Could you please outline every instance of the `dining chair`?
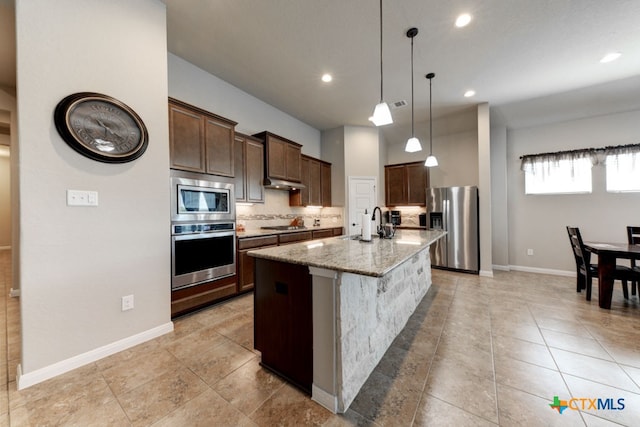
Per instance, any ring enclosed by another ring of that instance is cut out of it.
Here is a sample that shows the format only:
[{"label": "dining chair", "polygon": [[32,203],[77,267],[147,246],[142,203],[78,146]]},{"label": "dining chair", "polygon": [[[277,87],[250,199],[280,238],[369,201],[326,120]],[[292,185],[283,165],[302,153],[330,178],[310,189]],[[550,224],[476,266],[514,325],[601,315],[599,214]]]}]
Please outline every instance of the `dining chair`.
[{"label": "dining chair", "polygon": [[[627,231],[628,243],[637,245],[640,244],[640,226],[627,226]],[[630,260],[631,268],[633,272],[638,274],[638,277],[632,280],[632,295],[636,295],[636,291],[639,286],[640,278],[640,266],[636,266],[636,260]]]},{"label": "dining chair", "polygon": [[[593,277],[598,278],[598,268],[597,264],[591,264],[590,259],[592,254],[585,249],[579,228],[567,226],[567,230],[573,251],[576,264],[577,276],[577,282],[576,291],[580,293],[582,289],[586,289],[586,300],[591,301],[592,281]],[[628,300],[628,290],[627,281],[632,279],[632,272],[631,268],[624,266],[616,265],[614,276],[614,280],[621,280],[623,289],[624,298]]]}]

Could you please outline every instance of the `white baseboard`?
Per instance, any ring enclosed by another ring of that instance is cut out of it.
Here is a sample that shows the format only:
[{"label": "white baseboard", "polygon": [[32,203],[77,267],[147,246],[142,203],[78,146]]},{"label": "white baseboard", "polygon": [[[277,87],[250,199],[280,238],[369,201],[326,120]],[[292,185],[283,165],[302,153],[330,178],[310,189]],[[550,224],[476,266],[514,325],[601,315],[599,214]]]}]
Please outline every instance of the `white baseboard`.
[{"label": "white baseboard", "polygon": [[521,266],[509,265],[510,269],[514,271],[530,272],[533,273],[545,274],[561,276],[574,277],[576,276],[576,272],[574,271],[557,270],[553,269],[539,268],[533,267]]},{"label": "white baseboard", "polygon": [[490,278],[494,277],[493,272],[492,270],[480,270],[479,272],[479,276],[486,277],[490,277]]},{"label": "white baseboard", "polygon": [[22,368],[20,363],[17,368],[17,389],[20,390],[80,367],[150,340],[173,331],[173,322],[169,322],[162,325],[87,352],[36,370],[28,373],[22,373]]},{"label": "white baseboard", "polygon": [[312,400],[313,400],[333,413],[337,413],[338,406],[337,397],[332,395],[324,390],[318,387],[314,384],[312,384]]},{"label": "white baseboard", "polygon": [[491,267],[495,270],[504,271],[510,271],[510,266],[508,265],[494,265]]},{"label": "white baseboard", "polygon": [[15,298],[20,296],[20,289],[16,289],[12,288],[10,290],[9,296]]}]

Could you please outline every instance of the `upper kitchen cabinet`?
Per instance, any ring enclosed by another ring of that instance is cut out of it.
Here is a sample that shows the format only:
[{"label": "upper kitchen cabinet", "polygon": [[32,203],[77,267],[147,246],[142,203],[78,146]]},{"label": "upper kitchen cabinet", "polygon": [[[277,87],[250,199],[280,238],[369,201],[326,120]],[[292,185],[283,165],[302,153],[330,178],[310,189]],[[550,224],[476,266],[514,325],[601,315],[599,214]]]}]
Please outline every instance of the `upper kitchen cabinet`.
[{"label": "upper kitchen cabinet", "polygon": [[427,168],[424,166],[424,162],[413,162],[401,164],[385,166],[385,197],[387,206],[426,206],[426,190],[429,181]]},{"label": "upper kitchen cabinet", "polygon": [[326,207],[331,206],[331,164],[309,156],[301,155],[302,169],[301,183],[305,186],[302,189],[296,190],[290,192],[290,206],[321,206]]},{"label": "upper kitchen cabinet", "polygon": [[264,175],[264,147],[262,141],[256,138],[238,133],[235,133],[235,143],[234,147],[235,155],[234,161],[235,169],[235,193],[237,201],[245,202],[260,203],[264,202],[264,189],[262,183]]},{"label": "upper kitchen cabinet", "polygon": [[169,103],[170,156],[171,168],[202,173],[232,177],[234,176],[234,134],[235,122],[177,100],[170,98]]},{"label": "upper kitchen cabinet", "polygon": [[301,145],[272,133],[266,131],[253,135],[265,142],[265,159],[266,177],[295,182],[301,182],[302,169],[301,168]]}]

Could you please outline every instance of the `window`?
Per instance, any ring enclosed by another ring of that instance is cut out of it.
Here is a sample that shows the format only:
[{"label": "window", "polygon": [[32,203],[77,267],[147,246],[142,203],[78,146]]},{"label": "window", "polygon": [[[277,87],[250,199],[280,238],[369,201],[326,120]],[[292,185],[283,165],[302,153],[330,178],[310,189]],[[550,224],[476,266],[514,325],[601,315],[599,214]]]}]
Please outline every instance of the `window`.
[{"label": "window", "polygon": [[579,193],[591,193],[592,187],[591,169],[593,164],[592,156],[590,150],[578,150],[578,151],[525,156],[522,159],[522,169],[525,173],[525,194],[556,194]]},{"label": "window", "polygon": [[606,167],[606,192],[640,192],[640,148],[633,150],[608,150],[605,161]]}]

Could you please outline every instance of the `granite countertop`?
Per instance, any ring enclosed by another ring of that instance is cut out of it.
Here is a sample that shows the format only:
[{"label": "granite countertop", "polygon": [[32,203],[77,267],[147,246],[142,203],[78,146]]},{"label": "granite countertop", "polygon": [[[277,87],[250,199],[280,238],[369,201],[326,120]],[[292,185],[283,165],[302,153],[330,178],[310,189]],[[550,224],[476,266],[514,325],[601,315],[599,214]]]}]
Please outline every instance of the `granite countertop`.
[{"label": "granite countertop", "polygon": [[380,239],[374,235],[370,243],[352,239],[347,236],[332,237],[270,248],[252,250],[247,253],[254,257],[322,268],[338,271],[376,277],[381,277],[446,234],[443,230],[396,230],[395,237],[391,239]]},{"label": "granite countertop", "polygon": [[339,224],[331,226],[321,226],[309,227],[297,229],[280,230],[270,229],[253,229],[242,231],[236,231],[236,235],[240,238],[255,237],[281,234],[290,233],[311,231],[320,230],[324,230],[336,228],[340,228],[343,226]]}]

